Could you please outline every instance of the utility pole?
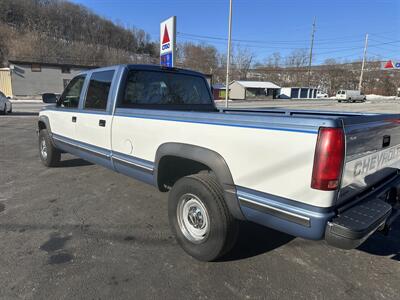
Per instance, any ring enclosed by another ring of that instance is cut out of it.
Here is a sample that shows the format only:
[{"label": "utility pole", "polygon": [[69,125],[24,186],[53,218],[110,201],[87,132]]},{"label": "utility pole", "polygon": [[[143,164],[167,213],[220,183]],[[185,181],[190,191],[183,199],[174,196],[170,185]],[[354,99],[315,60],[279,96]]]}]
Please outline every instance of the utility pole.
[{"label": "utility pole", "polygon": [[228,38],[227,55],[227,59],[226,64],[227,62],[226,71],[226,88],[225,103],[225,107],[228,108],[229,88],[229,71],[230,65],[231,47],[231,43],[232,23],[232,0],[230,0],[229,9]]},{"label": "utility pole", "polygon": [[368,45],[368,34],[367,32],[365,39],[365,43],[363,57],[361,69],[361,71],[359,83],[359,91],[361,94],[362,88],[363,76],[365,64],[367,51]]},{"label": "utility pole", "polygon": [[314,19],[312,27],[311,39],[310,52],[309,57],[308,74],[308,87],[310,87],[311,75],[311,69],[312,61],[313,49],[315,33],[316,21],[316,17],[314,17]]}]

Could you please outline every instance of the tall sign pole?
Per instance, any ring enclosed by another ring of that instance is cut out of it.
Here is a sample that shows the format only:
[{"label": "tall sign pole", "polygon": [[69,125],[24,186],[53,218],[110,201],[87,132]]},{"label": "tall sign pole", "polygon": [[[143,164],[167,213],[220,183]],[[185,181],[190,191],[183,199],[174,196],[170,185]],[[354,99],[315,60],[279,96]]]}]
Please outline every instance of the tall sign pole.
[{"label": "tall sign pole", "polygon": [[165,67],[169,67],[171,68],[175,67],[175,63],[176,41],[176,17],[174,16],[160,23],[160,65]]},{"label": "tall sign pole", "polygon": [[365,39],[365,45],[364,47],[363,58],[362,62],[361,71],[359,83],[359,90],[361,94],[362,88],[363,76],[365,65],[367,51],[368,45],[368,34],[367,32]]},{"label": "tall sign pole", "polygon": [[229,88],[229,72],[230,66],[231,46],[231,41],[232,21],[232,0],[230,0],[229,9],[229,17],[228,34],[228,38],[227,55],[227,59],[226,64],[227,62],[226,71],[226,88],[225,103],[225,107],[228,108]]},{"label": "tall sign pole", "polygon": [[312,58],[313,54],[313,49],[315,33],[316,19],[316,17],[314,17],[314,19],[312,27],[311,39],[310,52],[309,57],[308,74],[308,87],[310,87],[311,75]]}]

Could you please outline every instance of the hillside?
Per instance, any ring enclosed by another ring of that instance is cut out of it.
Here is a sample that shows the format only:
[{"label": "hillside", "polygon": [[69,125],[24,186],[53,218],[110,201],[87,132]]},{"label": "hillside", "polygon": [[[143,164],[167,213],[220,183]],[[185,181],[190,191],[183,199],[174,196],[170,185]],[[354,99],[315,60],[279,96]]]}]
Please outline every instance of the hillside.
[{"label": "hillside", "polygon": [[125,28],[97,15],[83,6],[66,1],[50,0],[0,0],[0,63],[4,64],[7,59],[13,58],[39,60],[44,60],[50,62],[62,61],[68,63],[95,65],[129,62],[150,62],[157,56],[158,47],[150,40],[150,36],[142,30],[135,28]]}]

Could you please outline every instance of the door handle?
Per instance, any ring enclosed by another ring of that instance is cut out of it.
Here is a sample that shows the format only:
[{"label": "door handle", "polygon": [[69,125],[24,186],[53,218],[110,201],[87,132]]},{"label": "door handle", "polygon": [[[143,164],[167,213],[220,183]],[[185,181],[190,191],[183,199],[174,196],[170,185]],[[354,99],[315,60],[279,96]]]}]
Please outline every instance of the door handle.
[{"label": "door handle", "polygon": [[76,116],[72,116],[72,122],[76,123],[77,119],[77,117]]},{"label": "door handle", "polygon": [[106,120],[101,120],[103,119],[99,120],[99,126],[104,127],[106,126]]}]

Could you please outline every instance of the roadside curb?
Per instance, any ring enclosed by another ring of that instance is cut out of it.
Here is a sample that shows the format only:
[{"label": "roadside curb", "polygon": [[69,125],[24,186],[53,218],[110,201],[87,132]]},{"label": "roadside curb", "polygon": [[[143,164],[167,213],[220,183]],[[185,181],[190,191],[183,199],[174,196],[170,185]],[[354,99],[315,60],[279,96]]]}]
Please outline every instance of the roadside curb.
[{"label": "roadside curb", "polygon": [[10,100],[10,102],[14,104],[17,103],[22,103],[20,104],[28,103],[37,104],[41,104],[43,103],[42,100]]}]

